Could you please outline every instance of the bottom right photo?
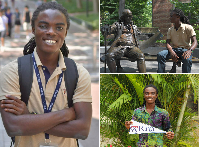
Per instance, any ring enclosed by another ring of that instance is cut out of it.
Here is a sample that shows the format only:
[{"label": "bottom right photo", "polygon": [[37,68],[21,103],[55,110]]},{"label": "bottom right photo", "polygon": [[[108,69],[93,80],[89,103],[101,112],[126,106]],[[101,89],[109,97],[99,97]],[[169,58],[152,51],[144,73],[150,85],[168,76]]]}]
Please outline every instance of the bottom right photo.
[{"label": "bottom right photo", "polygon": [[199,116],[198,112],[199,86],[199,74],[101,74],[100,77],[100,147],[199,147]]}]

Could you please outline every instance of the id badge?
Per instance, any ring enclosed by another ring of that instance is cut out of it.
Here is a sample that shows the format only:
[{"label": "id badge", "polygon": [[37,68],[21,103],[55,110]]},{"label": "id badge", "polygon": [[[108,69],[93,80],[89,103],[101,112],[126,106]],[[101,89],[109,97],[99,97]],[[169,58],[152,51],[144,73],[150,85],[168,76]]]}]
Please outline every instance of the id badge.
[{"label": "id badge", "polygon": [[39,148],[40,147],[58,147],[58,144],[52,143],[50,139],[45,139],[45,142],[40,144]]}]

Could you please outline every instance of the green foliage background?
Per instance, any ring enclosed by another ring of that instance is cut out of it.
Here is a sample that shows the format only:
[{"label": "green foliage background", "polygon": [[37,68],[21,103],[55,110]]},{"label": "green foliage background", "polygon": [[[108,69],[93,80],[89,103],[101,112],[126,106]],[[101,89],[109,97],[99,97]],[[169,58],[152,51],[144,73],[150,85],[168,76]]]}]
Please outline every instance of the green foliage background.
[{"label": "green foliage background", "polygon": [[[125,7],[126,9],[130,9],[133,15],[133,19],[134,23],[135,24],[139,27],[149,27],[153,24],[151,23],[152,17],[152,1],[150,0],[126,0],[125,3]],[[119,10],[119,0],[109,0],[111,1],[105,0],[100,0],[100,9],[101,23],[110,24],[114,23],[114,22],[119,20],[118,12]]]},{"label": "green foliage background", "polygon": [[[183,100],[183,96],[186,89],[190,86],[190,93],[194,95],[194,102],[196,103],[198,99],[199,89],[199,74],[174,74],[176,75],[168,74],[119,74],[101,74],[100,77],[100,117],[101,129],[100,127],[101,136],[114,139],[114,143],[108,143],[117,146],[136,146],[136,142],[138,141],[138,135],[129,135],[126,130],[124,125],[125,121],[130,121],[134,110],[139,107],[143,104],[143,91],[144,87],[148,84],[154,84],[158,89],[158,97],[162,104],[164,108],[169,112],[171,124],[175,133],[176,130],[177,122],[180,112]],[[195,127],[190,126],[191,118],[197,113],[193,113],[188,109],[184,112],[184,116],[178,136],[172,140],[164,139],[165,146],[181,146],[190,145],[184,141],[189,137],[190,137],[194,145],[195,141],[195,138],[190,136],[190,132],[195,130]]]}]

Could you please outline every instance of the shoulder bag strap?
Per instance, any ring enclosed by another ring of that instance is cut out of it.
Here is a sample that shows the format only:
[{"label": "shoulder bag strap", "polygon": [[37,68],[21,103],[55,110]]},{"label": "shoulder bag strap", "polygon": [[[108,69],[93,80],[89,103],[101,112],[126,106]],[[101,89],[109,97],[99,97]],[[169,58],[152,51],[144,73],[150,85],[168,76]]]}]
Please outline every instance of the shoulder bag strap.
[{"label": "shoulder bag strap", "polygon": [[66,67],[66,70],[64,71],[64,75],[66,90],[67,92],[68,106],[71,107],[73,106],[73,102],[72,100],[74,93],[74,89],[75,91],[78,80],[78,72],[76,64],[73,60],[65,57],[64,59]]},{"label": "shoulder bag strap", "polygon": [[[73,60],[66,57],[64,57],[65,64],[66,66],[66,70],[64,71],[64,75],[65,83],[67,94],[68,106],[71,107],[73,106],[73,100],[72,100],[74,93],[75,90],[77,85],[79,74],[78,76],[78,72],[76,64]],[[78,139],[76,139],[77,143],[78,148],[79,146]]]},{"label": "shoulder bag strap", "polygon": [[33,62],[31,56],[31,54],[29,54],[18,58],[18,68],[19,82],[21,95],[21,99],[27,106],[29,98],[32,86],[33,78]]}]

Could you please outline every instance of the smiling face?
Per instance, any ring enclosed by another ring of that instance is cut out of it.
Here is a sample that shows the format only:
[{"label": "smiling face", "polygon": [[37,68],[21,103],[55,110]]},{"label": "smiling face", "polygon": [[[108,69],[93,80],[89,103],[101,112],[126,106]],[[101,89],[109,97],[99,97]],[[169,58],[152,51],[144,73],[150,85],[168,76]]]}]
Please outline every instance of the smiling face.
[{"label": "smiling face", "polygon": [[53,53],[57,52],[58,53],[64,42],[64,40],[67,34],[67,23],[65,15],[63,14],[58,10],[47,9],[39,13],[38,17],[37,18],[34,23],[34,27],[33,27],[32,31],[35,36],[36,45],[37,52],[38,54],[42,52],[45,53]]},{"label": "smiling face", "polygon": [[158,95],[156,91],[157,90],[152,87],[147,87],[144,92],[144,96],[146,103],[151,104],[155,104],[155,101]]}]

